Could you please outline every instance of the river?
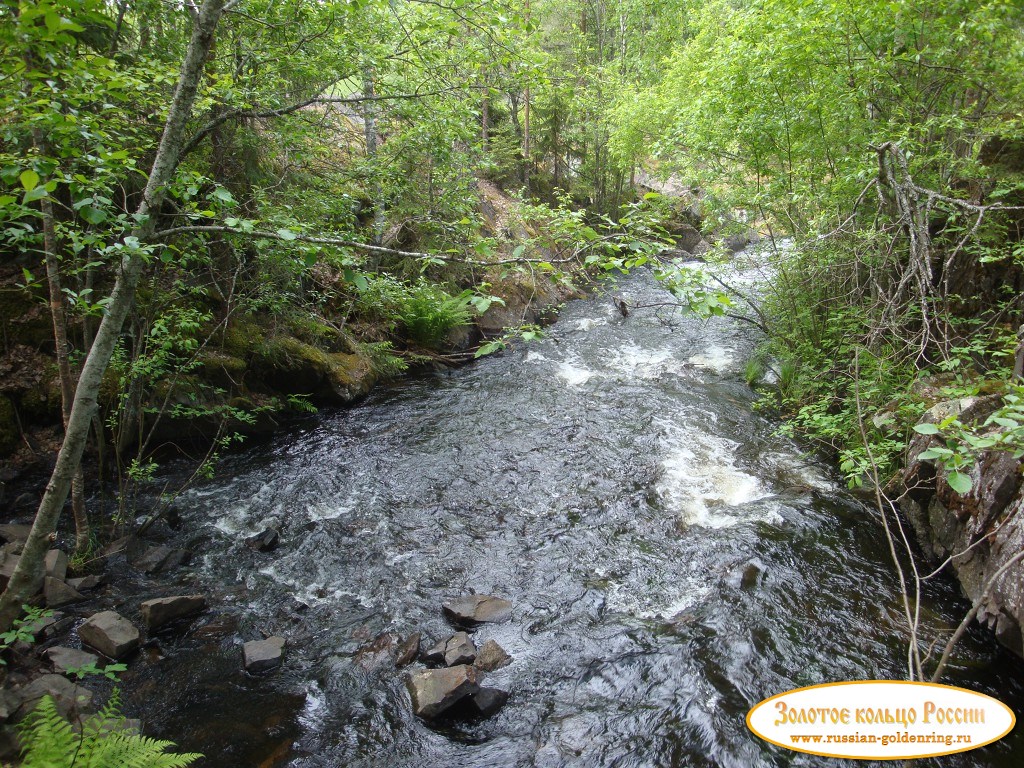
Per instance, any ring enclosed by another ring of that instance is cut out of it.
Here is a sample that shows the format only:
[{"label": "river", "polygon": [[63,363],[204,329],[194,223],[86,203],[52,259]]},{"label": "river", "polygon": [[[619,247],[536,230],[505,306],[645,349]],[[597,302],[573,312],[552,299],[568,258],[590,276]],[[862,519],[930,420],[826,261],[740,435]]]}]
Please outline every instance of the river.
[{"label": "river", "polygon": [[[208,755],[204,765],[317,767],[670,766],[733,768],[821,765],[826,759],[793,753],[762,743],[745,728],[744,716],[754,702],[790,688],[837,680],[905,677],[906,634],[896,575],[872,510],[846,492],[834,473],[776,434],[778,423],[752,409],[756,396],[742,380],[743,365],[758,339],[750,327],[722,317],[708,322],[642,308],[623,319],[607,296],[570,302],[545,337],[460,369],[415,377],[223,460],[216,479],[189,490],[179,502],[186,534],[202,553],[191,574],[210,591],[218,610],[126,678],[128,704],[146,712],[151,730]],[[478,642],[493,637],[515,658],[511,665],[488,676],[488,683],[512,692],[506,708],[487,722],[434,729],[412,717],[401,671],[362,648],[380,633],[421,632],[435,640],[450,634],[439,605],[470,590],[504,596],[515,605],[511,622],[478,631]],[[1024,707],[1024,666],[976,631],[959,648],[946,680],[999,696],[1019,713]],[[947,637],[967,608],[952,582],[939,580],[924,595],[922,635]],[[265,632],[289,638],[285,667],[260,680],[241,673],[239,644]],[[996,745],[919,765],[1006,767],[1019,765],[1024,743],[1019,730]],[[637,272],[615,288],[631,304],[658,303],[668,296],[646,272]],[[270,525],[282,526],[282,545],[271,554],[255,553],[242,540]]]}]

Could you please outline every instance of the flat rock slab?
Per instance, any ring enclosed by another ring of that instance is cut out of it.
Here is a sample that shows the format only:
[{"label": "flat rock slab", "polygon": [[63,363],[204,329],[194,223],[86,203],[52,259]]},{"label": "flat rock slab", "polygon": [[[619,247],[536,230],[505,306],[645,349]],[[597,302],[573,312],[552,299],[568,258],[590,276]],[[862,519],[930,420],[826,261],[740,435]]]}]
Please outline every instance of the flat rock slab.
[{"label": "flat rock slab", "polygon": [[277,667],[281,664],[284,646],[286,642],[283,637],[274,636],[263,640],[246,642],[243,646],[243,654],[245,670],[251,673],[259,673],[268,671]]},{"label": "flat rock slab", "polygon": [[22,701],[12,719],[18,722],[31,712],[45,695],[52,696],[56,704],[57,711],[67,719],[79,715],[91,708],[93,695],[89,690],[75,684],[60,674],[47,674],[35,679],[19,691]]},{"label": "flat rock slab", "polygon": [[468,595],[442,605],[444,616],[457,625],[470,627],[483,623],[498,623],[506,621],[511,617],[512,605],[509,601],[498,597],[487,595]]},{"label": "flat rock slab", "polygon": [[43,655],[53,666],[55,672],[63,674],[69,670],[85,667],[91,664],[98,665],[99,657],[88,652],[72,648],[57,646],[46,650]]},{"label": "flat rock slab", "polygon": [[141,614],[148,630],[153,631],[173,621],[198,614],[206,609],[206,597],[200,594],[172,596],[148,600],[141,603]]},{"label": "flat rock slab", "polygon": [[83,642],[108,657],[117,660],[122,659],[134,652],[139,646],[140,632],[130,621],[114,611],[104,611],[89,618],[79,628],[79,637]]},{"label": "flat rock slab", "polygon": [[46,605],[51,608],[56,608],[85,600],[84,596],[72,587],[63,581],[47,575],[44,579],[43,591]]},{"label": "flat rock slab", "polygon": [[490,717],[497,713],[506,703],[509,696],[508,692],[498,689],[484,687],[470,697],[470,704],[477,714],[483,717]]},{"label": "flat rock slab", "polygon": [[510,655],[495,641],[492,639],[486,641],[479,649],[474,665],[482,671],[493,671],[504,667],[511,663],[512,659]]},{"label": "flat rock slab", "polygon": [[31,525],[25,524],[2,524],[0,527],[0,537],[6,542],[20,542],[24,543],[27,539],[31,530]]},{"label": "flat rock slab", "polygon": [[136,558],[129,558],[132,565],[136,568],[148,574],[154,574],[169,571],[189,562],[191,558],[191,552],[180,549],[173,549],[163,546],[155,546],[148,549]]},{"label": "flat rock slab", "polygon": [[83,577],[66,579],[66,583],[74,589],[80,592],[92,590],[97,588],[103,583],[101,577],[94,575],[90,575]]},{"label": "flat rock slab", "polygon": [[61,581],[65,579],[67,575],[68,561],[67,555],[61,550],[54,549],[48,551],[44,559],[45,575]]},{"label": "flat rock slab", "polygon": [[430,720],[440,715],[455,705],[480,690],[477,670],[468,664],[453,667],[433,670],[422,670],[408,676],[407,685],[411,696],[414,715]]}]

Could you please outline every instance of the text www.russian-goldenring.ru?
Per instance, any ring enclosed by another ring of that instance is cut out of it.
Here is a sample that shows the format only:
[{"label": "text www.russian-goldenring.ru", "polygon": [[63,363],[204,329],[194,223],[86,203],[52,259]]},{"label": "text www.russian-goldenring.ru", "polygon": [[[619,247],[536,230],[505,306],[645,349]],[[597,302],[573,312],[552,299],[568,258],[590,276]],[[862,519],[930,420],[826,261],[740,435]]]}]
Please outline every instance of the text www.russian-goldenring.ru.
[{"label": "text www.russian-goldenring.ru", "polygon": [[834,734],[790,735],[793,744],[879,744],[884,747],[893,744],[905,744],[909,743],[928,744],[943,744],[948,747],[954,744],[968,744],[972,743],[970,734],[913,734],[905,732],[881,735],[856,733],[852,734]]}]

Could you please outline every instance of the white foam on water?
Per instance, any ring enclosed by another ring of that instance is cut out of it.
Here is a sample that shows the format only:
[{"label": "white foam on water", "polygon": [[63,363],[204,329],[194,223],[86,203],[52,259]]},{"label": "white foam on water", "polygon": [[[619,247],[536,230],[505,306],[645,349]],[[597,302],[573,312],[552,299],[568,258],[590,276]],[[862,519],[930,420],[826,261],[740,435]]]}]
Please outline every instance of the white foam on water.
[{"label": "white foam on water", "polygon": [[702,353],[692,356],[687,360],[690,364],[713,371],[717,373],[724,373],[733,367],[735,363],[735,359],[733,355],[733,350],[719,345],[711,345]]},{"label": "white foam on water", "polygon": [[680,372],[686,365],[675,357],[670,349],[647,349],[634,345],[630,345],[617,350],[608,361],[609,366],[615,371],[626,374],[633,379],[649,380],[656,379],[667,373]]},{"label": "white foam on water", "polygon": [[606,325],[608,323],[607,319],[601,318],[584,318],[576,321],[575,330],[582,331],[590,331],[599,326]]},{"label": "white foam on water", "polygon": [[598,374],[594,371],[574,365],[568,362],[561,362],[556,369],[556,375],[571,386],[581,386]]},{"label": "white foam on water", "polygon": [[635,585],[615,583],[609,586],[606,595],[606,606],[614,612],[623,613],[642,619],[667,620],[688,609],[695,607],[711,597],[714,590],[706,583],[706,579],[700,582],[695,579],[684,583],[673,583],[670,589],[665,591],[653,589],[646,585],[639,586]]},{"label": "white foam on water", "polygon": [[531,362],[546,361],[549,359],[539,352],[532,349],[527,352],[525,359],[526,362]]},{"label": "white foam on water", "polygon": [[670,508],[677,510],[684,523],[709,528],[726,528],[751,520],[780,521],[777,511],[763,504],[757,509],[743,506],[771,495],[759,479],[736,466],[735,455],[740,444],[718,436],[684,430],[673,424],[666,424],[667,442],[667,454],[661,463],[662,475],[656,488],[659,495]]}]

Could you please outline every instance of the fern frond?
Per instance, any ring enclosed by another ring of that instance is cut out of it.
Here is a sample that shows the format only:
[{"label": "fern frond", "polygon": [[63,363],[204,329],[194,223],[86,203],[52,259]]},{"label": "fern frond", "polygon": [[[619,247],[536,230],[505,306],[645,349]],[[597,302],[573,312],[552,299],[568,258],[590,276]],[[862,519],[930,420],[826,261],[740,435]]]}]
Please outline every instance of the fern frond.
[{"label": "fern frond", "polygon": [[81,735],[75,733],[70,723],[60,716],[53,699],[49,695],[43,698],[21,728],[21,736],[24,747],[22,768],[185,768],[203,756],[195,753],[175,754],[166,752],[175,744],[124,731],[124,719],[118,708],[119,700],[116,693],[101,711],[83,724]]},{"label": "fern frond", "polygon": [[78,748],[80,739],[74,732],[70,723],[59,714],[55,700],[49,695],[45,695],[20,727],[20,735],[23,747],[23,759],[22,768],[53,768],[57,766],[70,766]]}]

